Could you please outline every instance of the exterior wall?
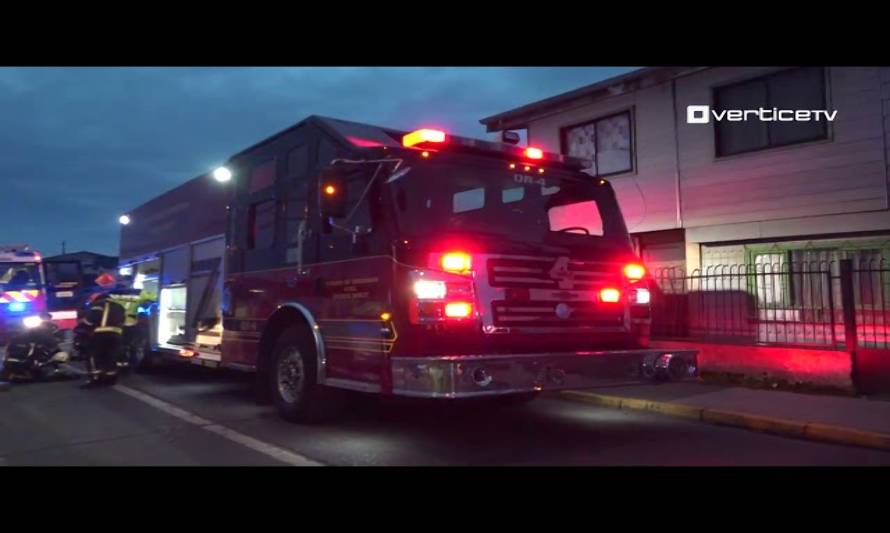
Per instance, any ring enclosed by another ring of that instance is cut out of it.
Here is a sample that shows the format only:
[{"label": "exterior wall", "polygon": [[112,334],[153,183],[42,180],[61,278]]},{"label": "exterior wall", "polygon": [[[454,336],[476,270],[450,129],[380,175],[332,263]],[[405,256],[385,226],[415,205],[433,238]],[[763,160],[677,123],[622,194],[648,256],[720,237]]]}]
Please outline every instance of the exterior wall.
[{"label": "exterior wall", "polygon": [[855,389],[853,381],[853,359],[848,351],[781,347],[756,346],[685,341],[671,341],[659,340],[652,343],[654,347],[669,349],[698,349],[698,364],[700,372],[704,375],[713,374],[743,375],[767,380],[786,381],[792,384],[803,384],[852,393]]},{"label": "exterior wall", "polygon": [[[884,143],[885,149],[885,162],[887,165],[887,184],[888,196],[890,196],[890,67],[883,67],[880,74],[881,78],[881,89]],[[887,202],[890,203],[890,198]]]},{"label": "exterior wall", "polygon": [[529,128],[529,143],[549,151],[560,152],[560,129],[569,126],[630,109],[633,117],[632,136],[633,151],[635,158],[633,171],[608,177],[615,190],[625,216],[628,228],[632,232],[640,232],[674,228],[679,227],[677,220],[676,171],[677,168],[671,83],[667,83],[612,97],[565,112],[548,116],[532,123]]},{"label": "exterior wall", "polygon": [[[714,125],[687,124],[682,117],[678,124],[680,151],[680,174],[683,223],[688,227],[772,220],[887,209],[887,169],[882,116],[880,71],[874,68],[828,68],[828,109],[838,109],[836,120],[828,127],[830,139],[719,158],[715,157]],[[778,70],[774,68],[715,68],[677,80],[677,108],[685,111],[687,105],[711,103],[713,87]],[[760,238],[753,227],[745,238]]]},{"label": "exterior wall", "polygon": [[[827,108],[839,110],[835,121],[829,125],[829,139],[717,158],[713,124],[686,124],[686,105],[713,103],[712,88],[779,70],[774,67],[713,67],[679,77],[673,81],[579,105],[532,121],[529,127],[530,143],[548,150],[560,151],[560,128],[631,108],[633,115],[634,171],[608,177],[614,185],[631,233],[685,228],[687,244],[780,239],[790,237],[890,230],[889,194],[890,178],[890,67],[833,67],[826,69]],[[697,257],[687,268],[698,268]]]}]

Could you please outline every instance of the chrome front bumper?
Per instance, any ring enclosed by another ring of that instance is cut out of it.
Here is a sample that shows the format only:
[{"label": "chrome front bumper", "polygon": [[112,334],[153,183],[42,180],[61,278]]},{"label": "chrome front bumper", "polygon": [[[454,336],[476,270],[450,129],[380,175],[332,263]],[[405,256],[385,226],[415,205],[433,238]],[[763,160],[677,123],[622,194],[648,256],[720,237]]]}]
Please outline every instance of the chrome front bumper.
[{"label": "chrome front bumper", "polygon": [[541,354],[471,355],[420,357],[395,357],[391,359],[394,395],[431,398],[458,398],[532,392],[590,388],[599,386],[646,381],[674,381],[694,377],[697,373],[696,350],[643,349],[639,350],[615,350]]}]

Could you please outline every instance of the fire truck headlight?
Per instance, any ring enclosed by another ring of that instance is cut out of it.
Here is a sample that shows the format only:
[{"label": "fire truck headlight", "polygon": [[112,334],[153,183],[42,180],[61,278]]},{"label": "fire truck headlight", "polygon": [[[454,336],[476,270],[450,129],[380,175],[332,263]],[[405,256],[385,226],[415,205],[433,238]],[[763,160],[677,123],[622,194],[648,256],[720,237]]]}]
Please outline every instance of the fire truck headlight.
[{"label": "fire truck headlight", "polygon": [[419,280],[414,283],[414,292],[417,298],[423,300],[436,300],[443,299],[446,294],[446,285],[444,281],[432,280]]},{"label": "fire truck headlight", "polygon": [[11,312],[16,313],[24,311],[26,308],[26,304],[23,302],[12,302],[8,304],[8,311]]},{"label": "fire truck headlight", "polygon": [[36,315],[34,316],[30,316],[23,318],[23,325],[27,328],[31,329],[37,327],[41,325],[43,321],[41,317]]}]

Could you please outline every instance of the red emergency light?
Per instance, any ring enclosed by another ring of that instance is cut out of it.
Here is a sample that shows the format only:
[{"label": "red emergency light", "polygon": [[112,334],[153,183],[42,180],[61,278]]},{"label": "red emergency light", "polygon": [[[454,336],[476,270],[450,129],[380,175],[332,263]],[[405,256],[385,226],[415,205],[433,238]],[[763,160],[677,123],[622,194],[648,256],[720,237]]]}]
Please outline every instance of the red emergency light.
[{"label": "red emergency light", "polygon": [[446,135],[444,131],[432,129],[419,129],[407,134],[403,136],[402,142],[404,147],[411,147],[423,143],[445,143]]}]

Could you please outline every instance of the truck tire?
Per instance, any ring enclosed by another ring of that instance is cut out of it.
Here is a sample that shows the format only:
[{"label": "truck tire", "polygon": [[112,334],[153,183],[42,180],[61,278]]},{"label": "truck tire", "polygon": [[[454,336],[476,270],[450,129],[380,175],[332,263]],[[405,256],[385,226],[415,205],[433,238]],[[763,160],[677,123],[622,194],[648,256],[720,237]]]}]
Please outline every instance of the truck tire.
[{"label": "truck tire", "polygon": [[269,379],[268,386],[273,402],[282,418],[291,422],[309,424],[322,422],[333,416],[339,403],[336,391],[317,383],[317,358],[313,340],[309,331],[304,328],[292,327],[282,332],[275,343],[267,374]]}]

